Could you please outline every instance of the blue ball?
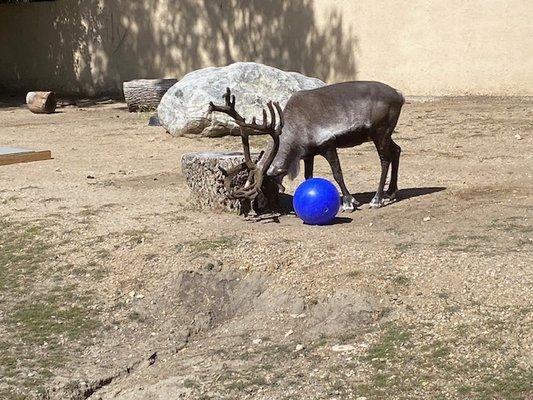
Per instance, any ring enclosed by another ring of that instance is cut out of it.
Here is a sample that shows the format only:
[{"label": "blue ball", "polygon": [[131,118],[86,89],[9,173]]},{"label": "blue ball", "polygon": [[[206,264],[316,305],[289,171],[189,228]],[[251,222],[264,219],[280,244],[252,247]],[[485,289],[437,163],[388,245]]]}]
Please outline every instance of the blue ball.
[{"label": "blue ball", "polygon": [[340,196],[338,191],[334,184],[327,180],[322,178],[311,178],[301,183],[296,190],[293,199],[293,206],[296,213],[306,224],[317,225],[324,225],[332,222],[339,210],[340,206]]}]

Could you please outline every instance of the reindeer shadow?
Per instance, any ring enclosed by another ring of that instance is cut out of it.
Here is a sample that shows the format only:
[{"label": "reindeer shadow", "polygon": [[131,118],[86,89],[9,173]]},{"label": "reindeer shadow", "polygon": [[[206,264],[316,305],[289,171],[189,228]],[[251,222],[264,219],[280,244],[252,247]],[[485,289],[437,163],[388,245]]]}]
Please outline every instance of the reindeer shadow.
[{"label": "reindeer shadow", "polygon": [[[446,187],[423,187],[421,188],[410,188],[400,189],[397,194],[395,203],[412,198],[431,194],[446,190]],[[295,215],[293,204],[293,196],[282,192],[279,196],[279,212],[283,215]],[[353,196],[362,204],[370,203],[376,192],[364,192],[353,194]],[[349,223],[353,221],[352,218],[341,216],[343,217],[336,217],[331,225]]]},{"label": "reindeer shadow", "polygon": [[[411,188],[399,189],[397,193],[395,203],[412,198],[416,197],[423,196],[446,190],[446,187],[424,187],[420,188]],[[365,192],[359,193],[351,194],[362,204],[367,204],[371,201],[375,194],[375,192]]]},{"label": "reindeer shadow", "polygon": [[[277,210],[281,215],[289,215],[296,216],[293,205],[293,195],[286,194],[282,192],[279,196],[279,206]],[[332,222],[326,225],[334,225],[350,223],[353,221],[353,218],[344,216],[336,216]]]}]

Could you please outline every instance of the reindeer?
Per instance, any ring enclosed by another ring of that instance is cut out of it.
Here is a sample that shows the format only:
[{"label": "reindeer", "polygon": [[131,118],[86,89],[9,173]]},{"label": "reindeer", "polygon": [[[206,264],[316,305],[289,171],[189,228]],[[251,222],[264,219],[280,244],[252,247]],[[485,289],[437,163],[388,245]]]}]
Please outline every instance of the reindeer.
[{"label": "reindeer", "polygon": [[[355,81],[334,84],[315,89],[296,92],[291,97],[282,111],[278,103],[269,102],[267,106],[270,114],[270,123],[264,109],[262,124],[257,124],[255,116],[250,124],[235,110],[235,98],[228,87],[224,97],[225,105],[221,106],[210,103],[208,112],[221,112],[233,117],[239,128],[229,134],[241,136],[244,150],[245,162],[229,171],[222,171],[226,177],[226,186],[230,188],[231,179],[242,170],[249,169],[249,177],[245,186],[230,192],[234,198],[246,198],[252,200],[260,193],[271,191],[273,186],[277,186],[283,191],[282,180],[287,174],[293,180],[299,172],[300,160],[304,160],[304,175],[306,180],[313,176],[314,156],[321,155],[328,161],[334,177],[342,192],[342,211],[354,211],[359,204],[346,187],[336,149],[356,146],[372,140],[377,150],[381,164],[381,174],[377,190],[370,204],[371,208],[378,208],[396,199],[398,187],[397,183],[401,148],[391,138],[405,100],[400,92],[385,84],[379,82]],[[256,165],[250,156],[249,135],[270,135],[273,141],[267,150],[267,157],[261,157]],[[390,164],[392,165],[391,180],[385,193],[384,188]],[[276,112],[280,121],[276,127]]]}]

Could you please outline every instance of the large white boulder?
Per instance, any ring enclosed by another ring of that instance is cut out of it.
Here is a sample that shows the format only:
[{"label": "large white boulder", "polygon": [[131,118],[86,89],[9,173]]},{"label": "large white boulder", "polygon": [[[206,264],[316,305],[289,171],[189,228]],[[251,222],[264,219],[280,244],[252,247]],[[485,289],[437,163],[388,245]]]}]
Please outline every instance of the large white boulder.
[{"label": "large white boulder", "polygon": [[199,135],[211,137],[223,136],[235,125],[231,118],[221,113],[208,114],[209,101],[219,105],[224,103],[222,97],[228,86],[236,97],[236,109],[248,122],[254,116],[262,118],[262,109],[269,100],[278,101],[283,108],[292,94],[297,91],[317,88],[326,85],[323,81],[294,72],[287,72],[258,63],[248,62],[238,62],[225,67],[210,67],[194,71],[186,75],[166,92],[158,107],[158,116],[161,124],[170,133],[175,136],[192,135]]}]

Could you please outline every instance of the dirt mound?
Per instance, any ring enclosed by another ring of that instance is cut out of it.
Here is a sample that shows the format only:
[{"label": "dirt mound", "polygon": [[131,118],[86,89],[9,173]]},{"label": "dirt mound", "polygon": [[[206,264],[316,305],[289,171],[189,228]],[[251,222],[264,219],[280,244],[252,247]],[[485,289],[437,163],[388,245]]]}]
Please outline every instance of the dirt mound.
[{"label": "dirt mound", "polygon": [[[379,302],[367,293],[344,289],[338,289],[323,297],[307,299],[299,294],[272,284],[273,278],[265,273],[245,273],[226,269],[209,262],[203,270],[188,270],[179,272],[172,284],[160,293],[161,298],[155,302],[161,308],[172,310],[159,328],[174,333],[181,341],[176,348],[163,343],[151,354],[146,353],[146,357],[129,363],[121,369],[104,376],[91,376],[86,374],[84,378],[71,380],[60,378],[48,387],[44,400],[71,400],[113,398],[120,388],[129,386],[137,373],[148,369],[173,370],[172,359],[161,362],[162,358],[170,358],[193,343],[205,343],[215,351],[241,344],[243,336],[260,337],[266,332],[278,334],[269,339],[273,343],[281,344],[291,342],[295,337],[300,341],[311,341],[324,336],[332,336],[359,329],[378,320],[382,314]],[[174,399],[182,389],[184,396],[189,392],[182,384],[181,379],[170,378],[157,383],[150,391],[159,396],[153,398],[169,398],[167,393],[173,393]],[[142,392],[140,396],[132,394],[116,397],[121,398],[146,398],[147,392]],[[217,336],[224,332],[232,332],[223,339]],[[213,344],[213,337],[218,338]],[[151,331],[157,327],[151,326]]]}]

